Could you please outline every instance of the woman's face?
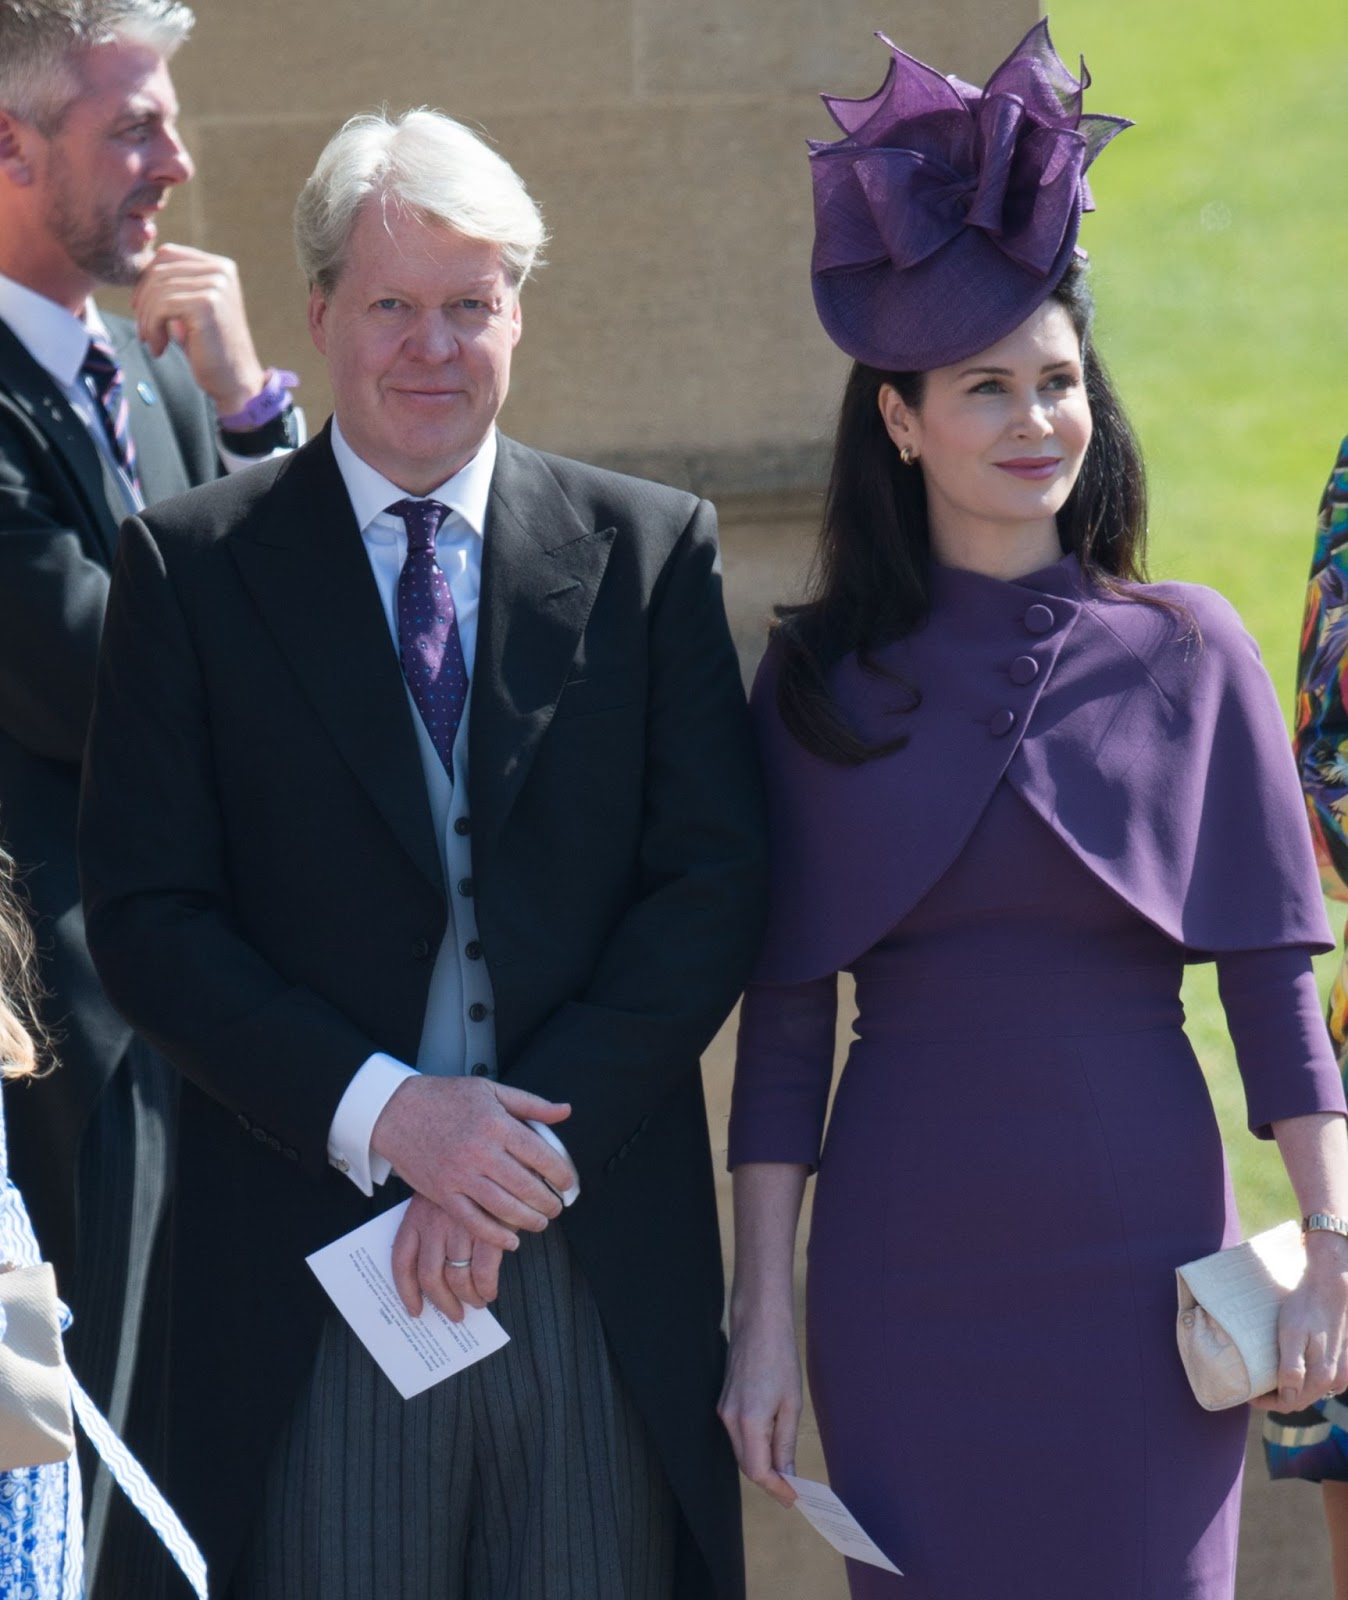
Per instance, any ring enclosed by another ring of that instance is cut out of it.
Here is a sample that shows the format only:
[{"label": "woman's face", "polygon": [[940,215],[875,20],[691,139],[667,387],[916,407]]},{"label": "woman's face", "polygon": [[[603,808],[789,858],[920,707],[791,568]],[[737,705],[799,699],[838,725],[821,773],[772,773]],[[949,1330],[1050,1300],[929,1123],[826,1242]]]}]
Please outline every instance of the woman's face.
[{"label": "woman's face", "polygon": [[[933,549],[937,559],[960,565],[984,565],[999,554],[1025,572],[1024,559],[1046,564],[1059,554],[1055,519],[1077,478],[1093,428],[1084,386],[1080,343],[1066,309],[1050,299],[1005,339],[972,357],[927,374],[920,406],[909,408],[891,385],[882,387],[878,403],[894,446],[911,449],[924,476]],[[988,571],[1007,563],[994,559]]]}]

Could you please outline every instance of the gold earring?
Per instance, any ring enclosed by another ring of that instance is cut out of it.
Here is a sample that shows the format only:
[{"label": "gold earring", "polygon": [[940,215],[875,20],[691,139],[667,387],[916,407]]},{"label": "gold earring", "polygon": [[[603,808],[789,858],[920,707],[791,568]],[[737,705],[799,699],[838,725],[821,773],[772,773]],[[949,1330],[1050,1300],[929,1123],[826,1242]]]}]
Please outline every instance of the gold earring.
[{"label": "gold earring", "polygon": [[912,466],[917,461],[917,455],[913,448],[909,445],[905,445],[899,448],[899,456],[902,463],[906,466]]}]

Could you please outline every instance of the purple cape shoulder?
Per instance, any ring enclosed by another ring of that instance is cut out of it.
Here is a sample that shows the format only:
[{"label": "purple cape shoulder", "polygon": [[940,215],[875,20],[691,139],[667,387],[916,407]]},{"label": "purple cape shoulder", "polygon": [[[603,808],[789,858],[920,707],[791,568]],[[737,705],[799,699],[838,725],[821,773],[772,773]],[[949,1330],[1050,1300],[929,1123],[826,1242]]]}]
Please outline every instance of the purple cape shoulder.
[{"label": "purple cape shoulder", "polygon": [[878,674],[847,658],[834,671],[831,690],[843,715],[869,739],[907,735],[904,749],[848,769],[808,753],[785,728],[776,709],[780,647],[769,647],[751,700],[768,786],[773,852],[772,909],[756,981],[800,983],[846,967],[897,924],[958,857],[997,784],[1004,778],[1096,876],[1171,938],[1199,953],[1295,945],[1332,948],[1287,730],[1255,642],[1222,596],[1201,587],[1164,582],[1123,598],[1094,589],[1071,557],[1013,583],[947,568],[933,569],[933,613],[920,630],[877,653]]}]

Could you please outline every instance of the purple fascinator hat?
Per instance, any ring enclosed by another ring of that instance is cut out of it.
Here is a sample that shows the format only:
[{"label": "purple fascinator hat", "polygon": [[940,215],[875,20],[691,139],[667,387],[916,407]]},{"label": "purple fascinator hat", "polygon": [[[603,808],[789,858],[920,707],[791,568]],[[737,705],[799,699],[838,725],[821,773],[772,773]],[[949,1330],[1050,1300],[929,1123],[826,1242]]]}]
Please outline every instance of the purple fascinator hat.
[{"label": "purple fascinator hat", "polygon": [[825,331],[851,358],[885,371],[926,371],[964,359],[1004,338],[1052,293],[1073,259],[1082,212],[1093,208],[1085,171],[1106,143],[1130,124],[1126,119],[1081,113],[1083,93],[1090,80],[1083,63],[1079,81],[1060,60],[1041,20],[980,89],[942,75],[877,35],[893,54],[884,85],[869,99],[822,98],[845,137],[835,142],[810,141],[816,232],[812,264],[813,297]]}]

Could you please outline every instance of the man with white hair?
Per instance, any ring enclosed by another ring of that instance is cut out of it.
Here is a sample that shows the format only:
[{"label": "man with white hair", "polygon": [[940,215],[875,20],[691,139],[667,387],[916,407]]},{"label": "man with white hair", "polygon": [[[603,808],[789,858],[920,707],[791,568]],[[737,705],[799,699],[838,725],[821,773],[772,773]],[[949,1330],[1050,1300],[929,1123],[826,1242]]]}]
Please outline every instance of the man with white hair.
[{"label": "man with white hair", "polygon": [[[73,1365],[119,1427],[125,1422],[171,1143],[171,1074],[130,1033],[99,990],[84,942],[75,863],[75,819],[82,750],[92,698],[96,655],[118,523],[130,513],[294,442],[298,429],[283,375],[265,372],[255,352],[233,262],[181,245],[157,246],[158,212],[194,169],[180,135],[168,61],[192,26],[192,12],[174,0],[0,0],[0,836],[20,867],[43,959],[44,1021],[54,1037],[61,1068],[8,1097],[12,1167],[76,1320],[68,1345]],[[132,288],[135,322],[100,313],[91,297],[105,284]],[[89,1524],[91,1558],[100,1543],[105,1481],[95,1492]]]},{"label": "man with white hair", "polygon": [[[723,1366],[722,1280],[699,1057],[742,986],[762,927],[762,803],[734,652],[722,608],[713,510],[690,495],[530,450],[496,431],[521,325],[520,290],[544,237],[538,211],[513,170],[469,130],[435,113],[356,118],[331,141],[299,199],[295,224],[315,343],[326,358],[336,404],[331,427],[285,462],[213,486],[126,524],[112,589],[89,752],[81,838],[90,944],[113,1002],[183,1071],[167,1489],[208,1556],[214,1585],[239,1600],[735,1600],[744,1594],[737,1485],[714,1410]],[[304,1256],[410,1194],[393,1256],[408,1308],[494,1305],[511,1343],[423,1396],[404,1403],[324,1299]]]}]

